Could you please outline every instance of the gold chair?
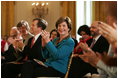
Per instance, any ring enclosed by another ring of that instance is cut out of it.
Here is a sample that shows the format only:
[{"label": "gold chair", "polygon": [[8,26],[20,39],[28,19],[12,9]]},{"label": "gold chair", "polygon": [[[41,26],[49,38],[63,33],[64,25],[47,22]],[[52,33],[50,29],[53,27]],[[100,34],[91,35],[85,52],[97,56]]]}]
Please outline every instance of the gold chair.
[{"label": "gold chair", "polygon": [[73,53],[72,51],[72,53],[69,60],[68,67],[67,71],[64,78],[68,78],[69,73],[71,64],[72,63]]}]

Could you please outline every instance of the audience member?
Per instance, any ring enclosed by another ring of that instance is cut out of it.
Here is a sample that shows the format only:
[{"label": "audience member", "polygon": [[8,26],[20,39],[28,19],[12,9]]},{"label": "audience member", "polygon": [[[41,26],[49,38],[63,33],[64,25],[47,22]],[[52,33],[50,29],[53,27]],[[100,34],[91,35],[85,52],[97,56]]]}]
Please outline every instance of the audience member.
[{"label": "audience member", "polygon": [[52,29],[54,30],[51,30],[50,35],[50,39],[51,41],[55,39],[57,37],[59,37],[59,34],[56,29]]},{"label": "audience member", "polygon": [[23,38],[23,42],[26,46],[28,42],[28,41],[33,35],[29,32],[30,28],[28,22],[24,20],[21,20],[17,25],[18,30],[19,30],[21,35]]},{"label": "audience member", "polygon": [[[18,45],[19,50],[22,51],[23,50],[23,46],[24,48],[26,44],[27,46],[28,40],[32,37],[34,36],[29,32],[30,28],[28,22],[24,20],[21,20],[17,25],[18,30],[19,30],[21,35],[23,38],[23,42],[19,42]],[[17,42],[17,41],[16,40],[16,42]]]},{"label": "audience member", "polygon": [[82,53],[82,49],[80,48],[79,47],[80,42],[81,42],[86,43],[86,41],[91,39],[93,38],[89,35],[92,35],[90,33],[90,29],[87,25],[83,25],[79,27],[81,28],[78,29],[78,33],[81,37],[82,36],[80,41],[78,44],[78,46],[76,46],[75,50],[74,48],[74,54],[76,57],[76,54],[80,54],[81,51]]},{"label": "audience member", "polygon": [[4,37],[0,37],[2,38],[1,41],[1,54],[2,54],[6,51],[8,50],[10,42],[9,44],[8,40],[9,36],[7,35],[2,36]]},{"label": "audience member", "polygon": [[1,54],[2,54],[6,51],[8,50],[8,42],[5,40],[1,39]]},{"label": "audience member", "polygon": [[[4,64],[6,62],[14,61],[20,57],[21,56],[21,52],[19,51],[18,50],[16,46],[15,48],[15,43],[16,39],[21,39],[22,39],[18,30],[16,27],[12,27],[10,31],[10,35],[8,39],[8,40],[10,44],[9,48],[8,49],[8,50],[3,53],[1,58],[2,58],[3,61],[1,62],[3,63],[4,60]],[[22,41],[23,40],[21,40],[21,41]]]}]

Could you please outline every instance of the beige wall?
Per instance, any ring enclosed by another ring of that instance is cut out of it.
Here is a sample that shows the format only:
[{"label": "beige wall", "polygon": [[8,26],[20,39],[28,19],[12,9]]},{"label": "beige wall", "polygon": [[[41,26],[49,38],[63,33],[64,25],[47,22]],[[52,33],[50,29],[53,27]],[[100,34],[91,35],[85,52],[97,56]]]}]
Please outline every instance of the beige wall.
[{"label": "beige wall", "polygon": [[[36,17],[32,15],[32,5],[30,5],[34,2],[32,1],[15,1],[15,25],[21,20],[25,20],[29,22],[30,26],[31,25],[32,19]],[[61,10],[60,2],[58,1],[50,1],[52,2],[48,1],[49,5],[48,8],[49,6],[49,10],[48,15],[45,16],[47,17],[43,18],[48,21],[49,25],[47,29],[45,30],[50,31],[51,31],[51,29],[55,28],[55,24],[56,20],[60,17],[60,10],[61,12],[60,8]]]},{"label": "beige wall", "polygon": [[[1,13],[2,19],[1,17],[2,21],[1,19],[2,25],[2,30],[1,34],[4,35],[9,35],[9,30],[10,32],[11,27],[16,26],[19,21],[24,20],[28,21],[31,26],[31,24],[32,20],[36,17],[33,15],[32,14],[32,3],[36,2],[34,1],[2,1],[3,3],[2,2],[3,6],[1,7],[2,9],[2,15]],[[50,31],[55,28],[55,23],[59,17],[64,16],[69,16],[71,18],[73,26],[72,28],[73,28],[71,32],[73,34],[75,34],[75,29],[76,25],[75,16],[76,15],[75,12],[76,14],[75,9],[75,0],[74,2],[72,1],[45,1],[49,3],[48,8],[48,15],[47,15],[43,18],[48,21],[49,25],[46,30],[49,31]],[[41,2],[40,0],[39,2]],[[43,0],[42,2],[44,2]]]}]

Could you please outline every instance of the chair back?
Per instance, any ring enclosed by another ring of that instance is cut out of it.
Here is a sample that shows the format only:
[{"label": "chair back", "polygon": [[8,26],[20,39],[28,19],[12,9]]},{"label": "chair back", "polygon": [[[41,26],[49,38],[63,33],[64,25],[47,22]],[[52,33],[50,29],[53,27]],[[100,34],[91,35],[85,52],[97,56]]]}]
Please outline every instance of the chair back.
[{"label": "chair back", "polygon": [[64,78],[68,78],[70,68],[72,61],[74,51],[73,53],[72,51],[72,53],[69,60],[67,71]]}]

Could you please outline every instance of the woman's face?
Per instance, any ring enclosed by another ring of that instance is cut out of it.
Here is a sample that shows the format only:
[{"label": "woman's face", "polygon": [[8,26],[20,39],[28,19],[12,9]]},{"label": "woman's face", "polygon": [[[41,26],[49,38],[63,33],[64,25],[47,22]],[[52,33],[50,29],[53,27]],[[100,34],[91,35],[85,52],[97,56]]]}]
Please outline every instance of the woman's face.
[{"label": "woman's face", "polygon": [[82,39],[86,39],[90,36],[85,33],[87,32],[82,31],[81,30],[80,34],[82,37]]},{"label": "woman's face", "polygon": [[63,22],[59,24],[57,29],[60,35],[64,35],[68,34],[69,30],[69,29],[66,22]]}]

